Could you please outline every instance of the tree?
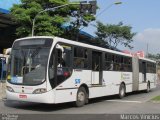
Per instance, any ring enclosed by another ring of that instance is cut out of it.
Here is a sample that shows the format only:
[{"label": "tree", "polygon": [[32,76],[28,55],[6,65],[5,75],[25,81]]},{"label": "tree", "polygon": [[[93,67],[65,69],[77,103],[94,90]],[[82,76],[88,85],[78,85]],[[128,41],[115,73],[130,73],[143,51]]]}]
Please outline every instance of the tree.
[{"label": "tree", "polygon": [[110,48],[112,47],[117,48],[117,46],[121,44],[122,45],[131,49],[134,47],[129,44],[133,41],[133,35],[134,37],[136,33],[132,33],[131,31],[132,27],[131,26],[123,25],[123,23],[121,22],[118,24],[107,24],[105,25],[101,22],[97,22],[97,28],[96,35],[96,39],[102,42],[102,43],[106,42],[104,43]]},{"label": "tree", "polygon": [[[15,21],[17,22],[18,26],[16,30],[16,33],[18,37],[21,37],[30,36],[31,34],[33,20],[38,13],[43,10],[47,8],[63,5],[69,3],[69,0],[21,0],[21,4],[15,5],[11,8],[11,13],[13,16]],[[74,13],[78,13],[79,7],[76,6],[78,5],[70,5],[59,9],[57,9],[54,11],[50,11],[44,12],[40,14],[36,17],[35,28],[35,34],[33,35],[50,35],[61,36],[65,36],[66,31],[65,30],[62,26],[64,23],[69,22],[70,22],[71,18],[76,17]],[[89,22],[94,20],[95,19],[93,15],[89,15],[88,13],[84,14],[82,15],[84,16],[79,16],[79,18],[78,20],[82,19],[85,21]],[[81,23],[75,25],[77,30],[80,26],[83,26],[83,24],[79,24]]]},{"label": "tree", "polygon": [[147,56],[147,58],[151,59],[155,61],[157,61],[157,64],[156,62],[157,66],[157,67],[160,71],[160,54],[159,53],[157,54],[153,54],[149,53]]},{"label": "tree", "polygon": [[[150,52],[147,57],[150,59],[151,59],[153,60],[156,61],[156,65],[157,65],[157,72],[158,72],[158,77],[160,78],[160,71],[159,71],[160,70],[160,54],[158,53],[157,54],[152,54]],[[159,72],[158,72],[159,71]]]},{"label": "tree", "polygon": [[149,53],[147,57],[154,60],[160,60],[160,54],[153,54]]}]

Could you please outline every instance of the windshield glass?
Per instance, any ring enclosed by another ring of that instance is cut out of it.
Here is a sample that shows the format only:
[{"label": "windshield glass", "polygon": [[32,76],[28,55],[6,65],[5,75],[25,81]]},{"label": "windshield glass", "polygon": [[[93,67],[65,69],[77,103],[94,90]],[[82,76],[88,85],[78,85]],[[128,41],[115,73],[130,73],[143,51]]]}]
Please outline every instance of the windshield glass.
[{"label": "windshield glass", "polygon": [[45,81],[46,68],[47,66],[48,57],[51,45],[52,45],[52,40],[50,39],[33,39],[29,40],[26,40],[18,41],[14,43],[11,55],[11,68],[10,72],[11,76],[9,81],[12,83],[16,84],[29,85],[35,85],[40,84]]}]

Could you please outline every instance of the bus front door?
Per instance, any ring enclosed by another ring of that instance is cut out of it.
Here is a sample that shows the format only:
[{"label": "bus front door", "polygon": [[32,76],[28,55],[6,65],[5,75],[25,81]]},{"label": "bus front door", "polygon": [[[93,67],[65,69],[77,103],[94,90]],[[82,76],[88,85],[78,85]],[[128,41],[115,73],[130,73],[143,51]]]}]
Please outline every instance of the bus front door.
[{"label": "bus front door", "polygon": [[93,51],[92,54],[92,84],[94,85],[98,85],[102,84],[102,53]]}]

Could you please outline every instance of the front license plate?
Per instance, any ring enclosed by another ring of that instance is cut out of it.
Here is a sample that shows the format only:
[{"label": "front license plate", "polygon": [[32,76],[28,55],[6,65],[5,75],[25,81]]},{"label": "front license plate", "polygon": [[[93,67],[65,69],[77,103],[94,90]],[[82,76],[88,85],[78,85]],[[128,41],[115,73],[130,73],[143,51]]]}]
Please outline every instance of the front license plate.
[{"label": "front license plate", "polygon": [[19,95],[19,98],[26,99],[27,99],[27,95],[21,95],[23,94]]}]

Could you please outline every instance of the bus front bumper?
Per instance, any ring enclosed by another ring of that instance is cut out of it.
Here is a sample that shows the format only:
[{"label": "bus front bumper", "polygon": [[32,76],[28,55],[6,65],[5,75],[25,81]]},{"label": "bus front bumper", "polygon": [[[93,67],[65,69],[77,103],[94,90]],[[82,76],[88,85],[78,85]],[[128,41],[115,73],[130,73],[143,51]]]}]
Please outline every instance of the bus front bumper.
[{"label": "bus front bumper", "polygon": [[10,92],[7,90],[6,89],[6,94],[7,100],[23,101],[29,102],[44,103],[52,104],[56,102],[54,100],[55,96],[54,98],[54,92],[52,90],[45,93],[39,94],[32,94],[18,93]]}]

